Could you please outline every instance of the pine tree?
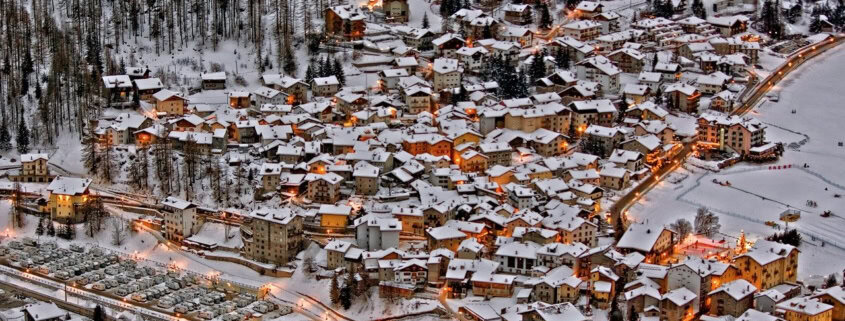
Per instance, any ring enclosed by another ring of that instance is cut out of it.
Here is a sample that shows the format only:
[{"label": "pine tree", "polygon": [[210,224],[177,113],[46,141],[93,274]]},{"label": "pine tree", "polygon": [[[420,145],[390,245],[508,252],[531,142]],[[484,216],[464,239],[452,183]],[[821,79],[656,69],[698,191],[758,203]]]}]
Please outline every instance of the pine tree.
[{"label": "pine tree", "polygon": [[814,15],[808,29],[810,33],[817,33],[821,32],[822,28],[821,20],[819,15]]},{"label": "pine tree", "polygon": [[631,309],[629,312],[629,321],[638,321],[639,319],[639,315],[634,308],[633,304],[631,307]]},{"label": "pine tree", "polygon": [[540,14],[539,27],[543,29],[549,29],[552,25],[553,23],[551,15],[549,9],[548,5],[544,3],[541,3],[538,10]]},{"label": "pine tree", "polygon": [[306,70],[305,77],[305,79],[304,79],[306,83],[310,84],[315,77],[314,78],[314,73],[313,69],[312,64],[309,64]]},{"label": "pine tree", "polygon": [[566,69],[565,70],[570,68],[570,59],[568,51],[567,51],[563,49],[558,49],[555,56],[555,61],[558,68],[562,69]]},{"label": "pine tree", "polygon": [[485,24],[485,25],[482,31],[482,38],[485,39],[489,39],[493,38],[493,36],[491,28],[489,24]]},{"label": "pine tree", "polygon": [[425,12],[422,21],[422,28],[425,29],[429,28],[430,26],[429,18],[428,17],[427,12]]},{"label": "pine tree", "polygon": [[803,6],[801,1],[799,0],[789,9],[788,14],[787,20],[791,23],[793,24],[797,22],[801,18],[803,10]]},{"label": "pine tree", "polygon": [[327,77],[333,75],[334,73],[331,62],[328,56],[325,56],[320,66],[319,77]]},{"label": "pine tree", "polygon": [[47,226],[46,230],[46,234],[51,237],[56,235],[55,227],[53,222],[51,220],[47,220],[46,224]]},{"label": "pine tree", "polygon": [[2,123],[0,123],[0,151],[7,151],[11,150],[12,146],[11,142],[11,138],[5,121],[2,121]]},{"label": "pine tree", "polygon": [[440,14],[444,19],[450,15],[448,12],[451,5],[452,0],[443,0],[440,2],[440,6],[439,10]]},{"label": "pine tree", "polygon": [[96,305],[93,312],[92,321],[105,321],[105,315],[103,310],[101,306],[100,305]]},{"label": "pine tree", "polygon": [[44,217],[41,217],[39,220],[38,224],[35,231],[36,235],[40,236],[44,234],[44,221],[45,221]]},{"label": "pine tree", "polygon": [[545,55],[546,57],[545,50],[540,50],[534,54],[532,63],[529,68],[529,73],[531,81],[533,82],[537,80],[546,76]]},{"label": "pine tree", "polygon": [[781,33],[781,25],[779,20],[779,16],[778,7],[772,0],[766,0],[761,11],[760,15],[762,22],[763,27],[763,31],[769,34],[772,38],[776,39],[780,39]]},{"label": "pine tree", "polygon": [[703,2],[702,0],[693,0],[691,7],[693,14],[699,18],[704,19],[706,19],[706,11],[704,7]]},{"label": "pine tree", "polygon": [[334,64],[333,68],[334,74],[337,78],[341,86],[344,86],[346,81],[343,65],[336,59],[334,59]]},{"label": "pine tree", "polygon": [[82,158],[84,166],[88,169],[89,173],[97,173],[100,158],[97,152],[97,143],[98,139],[94,133],[89,129],[83,137],[83,143]]},{"label": "pine tree", "polygon": [[352,303],[352,292],[349,286],[344,286],[340,291],[339,300],[342,307],[346,310],[347,310],[351,307]]},{"label": "pine tree", "polygon": [[659,105],[658,106],[663,104],[664,99],[662,91],[662,88],[658,87],[658,88],[655,94],[655,104]]},{"label": "pine tree", "polygon": [[30,133],[23,118],[21,118],[18,129],[18,134],[16,138],[17,145],[17,149],[20,154],[25,154],[29,152],[29,145]]},{"label": "pine tree", "polygon": [[337,306],[340,302],[340,290],[338,282],[338,278],[336,274],[332,277],[330,288],[330,299],[332,304]]}]

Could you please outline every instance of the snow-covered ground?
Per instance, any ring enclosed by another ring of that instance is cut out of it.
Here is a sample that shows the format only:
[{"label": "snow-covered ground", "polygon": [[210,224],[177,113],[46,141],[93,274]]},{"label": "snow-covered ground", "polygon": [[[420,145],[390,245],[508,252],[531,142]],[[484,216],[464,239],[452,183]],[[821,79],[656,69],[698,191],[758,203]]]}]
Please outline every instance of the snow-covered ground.
[{"label": "snow-covered ground", "polygon": [[[785,155],[776,163],[763,165],[741,164],[716,174],[690,165],[672,174],[674,179],[667,179],[630,209],[629,216],[637,221],[648,220],[668,224],[679,218],[693,219],[697,207],[706,206],[719,214],[725,238],[731,241],[743,230],[753,239],[768,236],[778,230],[765,225],[765,221],[774,221],[783,225],[778,219],[781,212],[790,207],[802,210],[802,218],[789,226],[797,227],[804,237],[799,264],[799,280],[812,275],[839,272],[845,264],[845,237],[840,228],[845,225],[845,198],[834,198],[834,194],[841,194],[845,197],[845,171],[841,168],[845,160],[845,147],[838,146],[838,142],[845,142],[845,132],[841,128],[841,120],[845,118],[845,109],[839,108],[845,95],[841,90],[840,75],[845,65],[845,49],[837,48],[816,58],[789,76],[775,88],[782,93],[778,103],[767,101],[760,104],[749,116],[758,118],[767,125],[767,140],[774,142],[782,142],[786,145],[806,141],[798,149],[787,148]],[[712,183],[713,179],[731,182],[732,188]],[[770,170],[768,166],[780,166],[793,164],[792,169]],[[819,215],[826,210],[833,211],[834,217],[824,218]],[[806,206],[809,199],[819,204],[816,208]],[[806,162],[810,168],[802,168]]]}]

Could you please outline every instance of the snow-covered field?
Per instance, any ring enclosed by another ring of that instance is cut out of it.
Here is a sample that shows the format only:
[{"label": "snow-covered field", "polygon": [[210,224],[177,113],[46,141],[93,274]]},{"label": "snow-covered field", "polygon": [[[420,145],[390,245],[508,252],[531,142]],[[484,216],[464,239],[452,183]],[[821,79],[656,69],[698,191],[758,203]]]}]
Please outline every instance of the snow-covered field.
[{"label": "snow-covered field", "polygon": [[[765,237],[777,231],[763,222],[774,221],[783,225],[778,219],[781,212],[790,207],[802,210],[802,218],[789,226],[797,227],[804,237],[799,264],[799,280],[812,275],[839,272],[845,264],[845,235],[840,231],[845,225],[845,198],[834,198],[834,194],[841,194],[845,197],[845,147],[838,146],[838,142],[845,142],[845,130],[841,130],[841,122],[845,117],[845,110],[840,107],[845,94],[841,90],[841,71],[845,66],[845,49],[838,48],[822,55],[792,74],[776,88],[782,92],[778,103],[767,101],[760,104],[749,116],[758,118],[767,125],[767,140],[782,143],[787,146],[805,141],[798,149],[787,148],[785,155],[777,163],[761,165],[744,164],[716,173],[689,166],[672,174],[675,179],[667,179],[630,209],[629,216],[637,221],[652,220],[667,224],[679,218],[693,219],[697,207],[706,206],[719,214],[725,239],[732,241],[743,229],[752,239]],[[712,183],[713,179],[731,182],[732,188]],[[792,169],[769,170],[769,166],[780,166],[792,164]],[[835,215],[826,219],[819,215],[826,210],[831,210]],[[809,199],[819,204],[816,208],[806,206]],[[810,168],[802,168],[806,162]]]}]

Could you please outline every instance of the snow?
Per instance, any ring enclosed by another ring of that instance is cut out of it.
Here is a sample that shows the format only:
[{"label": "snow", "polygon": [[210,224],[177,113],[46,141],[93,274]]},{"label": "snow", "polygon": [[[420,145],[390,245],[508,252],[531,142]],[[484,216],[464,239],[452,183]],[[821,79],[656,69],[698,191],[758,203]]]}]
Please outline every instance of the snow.
[{"label": "snow", "polygon": [[[677,171],[661,183],[630,209],[628,216],[636,221],[671,222],[679,218],[693,219],[696,208],[706,206],[719,215],[724,237],[737,237],[743,229],[751,239],[762,238],[778,231],[765,225],[766,220],[781,224],[779,214],[789,207],[803,211],[801,219],[788,225],[797,228],[804,236],[799,263],[799,280],[815,274],[825,275],[838,271],[838,267],[845,265],[845,236],[840,232],[843,219],[840,213],[845,206],[845,198],[834,198],[833,194],[845,194],[845,173],[840,168],[845,155],[845,148],[836,145],[845,138],[830,133],[841,132],[840,120],[845,118],[845,111],[838,107],[843,95],[837,85],[840,71],[845,64],[845,50],[835,49],[821,55],[791,74],[775,88],[781,92],[780,101],[776,103],[765,101],[750,114],[767,126],[767,141],[800,145],[797,149],[787,148],[783,157],[776,163],[762,165],[740,164],[717,173],[711,173],[688,166]],[[714,178],[721,182],[729,181],[732,186],[726,187],[711,183]],[[824,210],[832,210],[835,216],[824,218],[819,215]],[[772,170],[769,166],[791,165],[790,169]],[[807,200],[818,202],[818,207],[809,209],[806,205]],[[678,126],[678,121],[669,116],[670,122]],[[807,162],[810,168],[801,168]]]}]

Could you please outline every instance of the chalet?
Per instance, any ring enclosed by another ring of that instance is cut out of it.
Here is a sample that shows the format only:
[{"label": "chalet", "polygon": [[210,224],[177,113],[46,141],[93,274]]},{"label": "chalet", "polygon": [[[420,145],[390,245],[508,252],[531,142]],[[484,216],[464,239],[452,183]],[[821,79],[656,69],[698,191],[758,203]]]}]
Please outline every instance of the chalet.
[{"label": "chalet", "polygon": [[151,103],[155,103],[152,95],[165,88],[159,78],[144,78],[134,80],[136,95],[139,95],[139,101],[146,101]]},{"label": "chalet", "polygon": [[275,105],[280,105],[284,104],[288,101],[287,94],[272,88],[266,87],[260,87],[252,91],[252,95],[254,98],[254,102],[256,106]]},{"label": "chalet", "polygon": [[603,5],[598,2],[590,1],[582,1],[576,6],[575,11],[576,16],[580,19],[592,19],[603,12]]},{"label": "chalet", "polygon": [[444,89],[459,88],[461,83],[461,74],[463,69],[459,67],[458,60],[447,58],[439,58],[434,60],[433,69],[434,75],[433,86],[435,91],[439,91]]},{"label": "chalet", "polygon": [[593,16],[593,21],[597,22],[601,25],[600,29],[600,33],[605,34],[616,32],[620,31],[620,23],[619,21],[621,16],[618,13],[610,11],[612,12],[603,12]]},{"label": "chalet", "polygon": [[664,294],[661,299],[660,306],[660,319],[663,320],[679,321],[692,319],[694,315],[698,310],[694,302],[698,296],[686,288],[684,287],[679,287]]},{"label": "chalet", "polygon": [[737,116],[729,116],[714,112],[708,112],[701,115],[698,120],[698,128],[700,139],[712,144],[717,144],[721,148],[728,147],[742,155],[748,155],[754,148],[767,145],[765,142],[765,131],[766,127],[762,123],[755,119],[748,119]]},{"label": "chalet", "polygon": [[701,93],[696,87],[683,83],[674,83],[667,86],[664,92],[666,95],[670,109],[676,109],[685,112],[696,112],[699,106],[699,100]]},{"label": "chalet", "polygon": [[556,54],[560,49],[564,51],[567,57],[573,61],[580,61],[590,56],[594,53],[595,49],[592,45],[587,44],[575,38],[566,36],[567,37],[559,37],[554,39],[549,45]]},{"label": "chalet", "polygon": [[497,34],[497,39],[502,41],[519,43],[523,47],[529,46],[533,44],[533,37],[534,33],[528,28],[522,27],[510,26],[505,28]]},{"label": "chalet", "polygon": [[794,283],[797,278],[797,266],[799,250],[793,246],[764,240],[758,240],[749,251],[735,258],[735,264],[741,273],[740,277],[746,280],[759,289],[765,290],[786,282]]},{"label": "chalet", "polygon": [[564,25],[561,28],[565,37],[570,37],[579,41],[589,41],[597,38],[600,34],[600,30],[601,24],[591,20],[577,20]]},{"label": "chalet", "polygon": [[203,90],[209,90],[226,89],[226,79],[227,77],[225,72],[221,71],[222,72],[203,73],[200,75],[201,81],[201,86]]},{"label": "chalet", "polygon": [[[338,205],[322,204],[317,212],[320,217],[320,226],[328,228],[345,228],[349,217],[352,212],[352,208],[348,206]],[[336,175],[331,173],[329,175]]]},{"label": "chalet", "polygon": [[484,47],[462,47],[455,52],[457,58],[463,64],[464,68],[471,72],[476,73],[480,72],[484,68],[486,60],[489,55],[489,51]]},{"label": "chalet", "polygon": [[516,4],[510,3],[505,5],[503,9],[505,13],[504,20],[511,23],[519,25],[524,25],[529,24],[532,20],[532,11],[530,6],[526,4]]},{"label": "chalet", "polygon": [[607,58],[609,59],[624,72],[629,73],[638,73],[642,71],[645,60],[645,55],[634,49],[630,49],[622,48],[610,53]]},{"label": "chalet", "polygon": [[447,33],[431,41],[435,50],[435,57],[456,58],[456,51],[460,48],[465,46],[466,42],[459,34],[451,33]]},{"label": "chalet", "polygon": [[739,279],[725,283],[708,293],[708,300],[711,302],[710,307],[709,314],[716,316],[730,315],[736,317],[738,317],[753,307],[754,299],[754,294],[758,289],[744,279]]},{"label": "chalet", "polygon": [[280,91],[286,94],[288,100],[285,104],[305,103],[308,98],[308,92],[310,85],[301,80],[284,75],[278,74],[266,74],[262,76],[262,83],[263,85]]},{"label": "chalet", "polygon": [[647,261],[666,255],[672,252],[675,241],[676,243],[674,232],[660,225],[652,225],[641,223],[633,223],[627,228],[616,246],[620,251],[627,252],[639,252],[646,255]]},{"label": "chalet", "polygon": [[69,223],[81,223],[85,218],[83,208],[88,201],[90,194],[89,187],[92,181],[91,179],[87,179],[59,176],[52,180],[47,189],[50,193],[48,201],[48,207],[51,219],[55,221]]},{"label": "chalet", "polygon": [[20,155],[21,169],[15,174],[10,174],[9,177],[12,181],[19,182],[29,182],[48,183],[55,177],[51,175],[48,166],[49,155],[45,153],[30,153]]},{"label": "chalet", "polygon": [[614,65],[612,61],[603,56],[594,56],[586,59],[577,63],[578,78],[593,81],[599,83],[603,92],[608,93],[618,93],[620,89],[620,82],[619,78],[622,71],[618,67]]},{"label": "chalet", "polygon": [[233,91],[228,94],[228,103],[230,107],[236,109],[249,108],[251,105],[251,93],[242,91]]},{"label": "chalet", "polygon": [[337,202],[340,198],[340,184],[343,180],[342,177],[334,173],[318,174],[311,173],[306,176],[306,181],[308,181],[307,195],[308,199],[317,203],[326,204],[332,204]]},{"label": "chalet", "polygon": [[109,76],[104,76],[102,77],[104,88],[106,89],[106,93],[111,100],[122,101],[128,101],[130,96],[129,95],[133,89],[133,85],[131,80],[129,76],[125,75],[113,75]]},{"label": "chalet", "polygon": [[634,104],[636,105],[640,104],[645,103],[647,98],[652,95],[651,89],[648,85],[628,83],[624,86],[622,90],[622,94],[625,99],[627,104]]},{"label": "chalet", "polygon": [[596,100],[572,101],[568,106],[572,112],[572,119],[571,126],[578,135],[583,134],[591,123],[607,127],[612,125],[616,117],[618,111],[612,102],[606,99],[598,99]]},{"label": "chalet", "polygon": [[736,16],[708,17],[707,22],[714,27],[720,32],[722,36],[727,37],[733,36],[740,33],[745,32],[750,21],[748,17],[740,15],[734,15]]},{"label": "chalet", "polygon": [[409,5],[407,0],[382,0],[382,9],[385,14],[385,18],[387,22],[392,23],[397,23],[401,24],[409,22],[410,12]]},{"label": "chalet", "polygon": [[343,5],[326,8],[325,19],[325,33],[329,36],[350,40],[361,39],[364,33],[366,15],[361,8],[355,5]]},{"label": "chalet", "polygon": [[784,319],[787,321],[797,321],[810,320],[814,321],[833,320],[833,306],[821,302],[817,299],[813,299],[806,297],[797,297],[777,304],[777,309],[784,311]]},{"label": "chalet", "polygon": [[320,77],[312,79],[311,87],[313,94],[316,96],[330,97],[339,92],[341,84],[335,76],[329,76],[327,77]]}]

